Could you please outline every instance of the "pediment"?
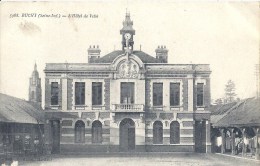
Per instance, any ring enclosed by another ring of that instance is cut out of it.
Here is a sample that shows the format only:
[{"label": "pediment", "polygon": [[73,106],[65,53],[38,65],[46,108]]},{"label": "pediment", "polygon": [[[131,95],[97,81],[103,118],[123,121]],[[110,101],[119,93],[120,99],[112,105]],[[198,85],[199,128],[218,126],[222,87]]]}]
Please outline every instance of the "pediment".
[{"label": "pediment", "polygon": [[126,79],[139,79],[143,77],[143,68],[144,66],[141,60],[136,56],[132,54],[128,57],[124,54],[115,59],[113,63],[113,67],[115,72],[114,74],[114,78],[119,79],[119,78]]}]

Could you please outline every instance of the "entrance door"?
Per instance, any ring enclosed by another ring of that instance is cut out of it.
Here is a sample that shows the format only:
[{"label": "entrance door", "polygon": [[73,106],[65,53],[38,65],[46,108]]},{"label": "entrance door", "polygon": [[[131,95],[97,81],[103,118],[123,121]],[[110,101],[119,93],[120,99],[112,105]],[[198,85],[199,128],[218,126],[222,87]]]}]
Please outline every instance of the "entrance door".
[{"label": "entrance door", "polygon": [[54,153],[55,154],[60,152],[60,121],[58,120],[54,120],[52,121],[51,122],[51,132],[53,133],[51,133],[53,141],[51,142],[53,142],[52,147],[52,153]]},{"label": "entrance door", "polygon": [[121,121],[120,126],[120,151],[131,151],[135,149],[135,124],[133,120],[131,119],[125,119]]},{"label": "entrance door", "polygon": [[205,153],[206,151],[206,124],[204,120],[202,121],[195,121],[195,150],[196,152]]}]

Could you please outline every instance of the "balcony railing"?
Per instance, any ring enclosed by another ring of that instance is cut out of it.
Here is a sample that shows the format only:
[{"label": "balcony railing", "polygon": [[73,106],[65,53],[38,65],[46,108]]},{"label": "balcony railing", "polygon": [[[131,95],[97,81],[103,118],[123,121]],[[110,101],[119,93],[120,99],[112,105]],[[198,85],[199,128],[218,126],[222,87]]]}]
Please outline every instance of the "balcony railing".
[{"label": "balcony railing", "polygon": [[142,104],[113,104],[113,106],[112,111],[119,112],[143,112],[144,110],[144,105]]}]

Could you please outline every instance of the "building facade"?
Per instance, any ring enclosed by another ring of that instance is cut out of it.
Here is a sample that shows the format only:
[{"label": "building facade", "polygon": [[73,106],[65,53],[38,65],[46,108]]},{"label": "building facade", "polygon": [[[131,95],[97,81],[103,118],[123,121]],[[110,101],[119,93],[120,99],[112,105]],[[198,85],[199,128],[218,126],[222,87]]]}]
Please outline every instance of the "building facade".
[{"label": "building facade", "polygon": [[208,64],[168,64],[168,49],[164,46],[159,46],[156,50],[156,57],[149,55],[142,51],[134,50],[134,39],[135,31],[129,14],[127,13],[120,33],[122,36],[122,49],[114,51],[104,56],[100,56],[101,51],[99,46],[90,46],[88,50],[88,63],[47,63],[45,70],[45,116],[46,120],[45,131],[45,136],[52,149],[52,153],[70,153],[111,152],[142,152],[146,151],[151,152],[210,152],[210,113],[208,109],[210,106],[210,69]]}]

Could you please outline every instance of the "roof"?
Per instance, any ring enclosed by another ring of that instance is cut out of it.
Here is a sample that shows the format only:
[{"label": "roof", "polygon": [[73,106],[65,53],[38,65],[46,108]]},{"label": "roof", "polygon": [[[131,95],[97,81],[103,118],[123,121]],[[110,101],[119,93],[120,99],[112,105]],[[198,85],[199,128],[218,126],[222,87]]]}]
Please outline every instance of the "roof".
[{"label": "roof", "polygon": [[[116,57],[117,57],[125,53],[123,50],[116,50],[96,60],[95,61],[94,63],[112,63]],[[146,53],[142,51],[133,51],[133,53],[131,53],[139,57],[143,63],[161,63],[161,61]]]},{"label": "roof", "polygon": [[220,106],[215,106],[211,107],[211,122],[213,126],[220,127],[229,127],[250,126],[260,126],[260,100],[255,98],[249,98],[236,103],[231,103]]},{"label": "roof", "polygon": [[36,103],[34,103],[17,98],[4,94],[0,93],[0,122],[19,123],[23,123],[38,124],[38,120],[40,124],[44,122],[44,113],[41,107],[41,106]]},{"label": "roof", "polygon": [[210,107],[211,117],[211,123],[214,124],[218,122],[219,120],[225,116],[228,110],[237,104],[237,102],[234,102],[230,103],[222,105],[223,104],[219,105],[214,105]]}]

